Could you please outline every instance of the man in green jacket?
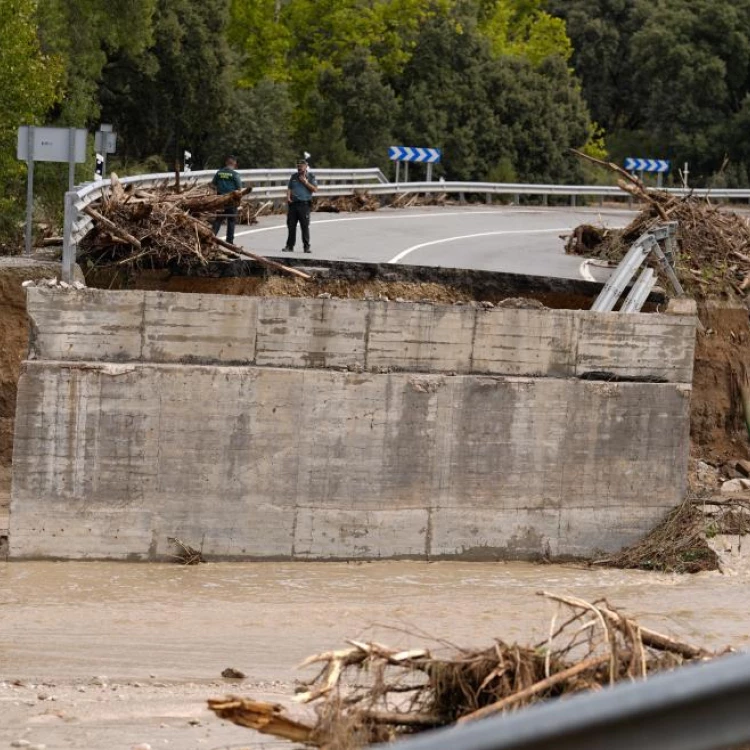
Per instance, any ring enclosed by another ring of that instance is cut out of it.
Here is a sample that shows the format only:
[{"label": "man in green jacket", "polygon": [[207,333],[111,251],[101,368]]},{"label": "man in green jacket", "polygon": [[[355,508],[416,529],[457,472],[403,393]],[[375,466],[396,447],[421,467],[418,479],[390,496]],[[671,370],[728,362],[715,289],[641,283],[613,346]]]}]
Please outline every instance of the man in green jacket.
[{"label": "man in green jacket", "polygon": [[[242,189],[242,183],[240,175],[236,170],[238,160],[232,155],[226,157],[225,167],[216,172],[211,183],[219,195],[224,195],[233,191]],[[227,220],[227,228],[226,241],[233,245],[237,211],[237,205],[226,205],[221,214],[217,214],[212,226],[214,234],[218,235],[225,217]]]}]

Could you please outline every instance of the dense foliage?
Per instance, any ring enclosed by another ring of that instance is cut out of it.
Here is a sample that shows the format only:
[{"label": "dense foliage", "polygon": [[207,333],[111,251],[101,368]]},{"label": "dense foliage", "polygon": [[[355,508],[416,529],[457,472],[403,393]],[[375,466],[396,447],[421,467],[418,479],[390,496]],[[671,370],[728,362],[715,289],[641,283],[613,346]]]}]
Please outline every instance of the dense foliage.
[{"label": "dense foliage", "polygon": [[604,143],[615,161],[629,155],[689,161],[693,181],[747,184],[750,149],[745,133],[750,121],[750,0],[201,0],[0,0],[0,18],[4,31],[0,44],[0,182],[5,187],[1,212],[6,220],[13,212],[23,172],[13,157],[17,125],[42,122],[95,129],[100,122],[113,123],[119,135],[118,154],[111,164],[116,170],[171,169],[188,148],[197,167],[215,167],[229,150],[237,153],[243,167],[287,165],[305,149],[316,165],[389,167],[388,145],[440,146],[445,156],[437,171],[448,179],[573,181],[590,178],[568,151],[572,146],[601,151]]}]

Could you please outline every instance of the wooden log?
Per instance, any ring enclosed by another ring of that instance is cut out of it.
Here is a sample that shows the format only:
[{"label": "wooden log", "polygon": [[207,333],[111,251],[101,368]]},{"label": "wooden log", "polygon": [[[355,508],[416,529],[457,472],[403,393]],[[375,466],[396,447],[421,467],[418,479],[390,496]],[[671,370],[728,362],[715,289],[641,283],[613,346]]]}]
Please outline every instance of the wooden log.
[{"label": "wooden log", "polygon": [[210,241],[214,242],[227,251],[239,257],[246,257],[266,267],[292,275],[305,280],[309,280],[311,276],[297,269],[289,267],[246,250],[236,245],[227,242],[214,235],[213,231],[201,221],[188,214],[183,214],[187,219],[195,224],[200,235]]},{"label": "wooden log", "polygon": [[458,724],[483,718],[503,710],[526,699],[538,694],[585,671],[607,664],[611,656],[607,654],[585,660],[567,669],[556,673],[547,678],[540,681],[527,688],[463,716],[458,720]]},{"label": "wooden log", "polygon": [[237,725],[253,729],[261,733],[270,735],[297,743],[318,745],[314,738],[314,728],[293,720],[283,715],[283,708],[279,705],[231,696],[223,698],[208,699],[208,706],[216,715]]},{"label": "wooden log", "polygon": [[92,218],[103,225],[111,232],[139,250],[142,250],[141,242],[131,234],[119,227],[109,219],[105,217],[90,206],[85,206],[83,211]]}]

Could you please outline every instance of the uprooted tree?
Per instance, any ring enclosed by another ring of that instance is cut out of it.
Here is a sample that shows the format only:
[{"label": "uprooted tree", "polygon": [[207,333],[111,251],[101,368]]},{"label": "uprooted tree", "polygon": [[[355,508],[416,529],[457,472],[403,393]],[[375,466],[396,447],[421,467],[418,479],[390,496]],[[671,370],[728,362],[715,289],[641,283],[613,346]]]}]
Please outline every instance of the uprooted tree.
[{"label": "uprooted tree", "polygon": [[443,642],[440,646],[450,648],[447,656],[434,655],[426,648],[399,650],[374,642],[349,641],[348,648],[313,655],[304,661],[301,667],[318,666],[319,672],[313,679],[301,683],[295,701],[315,705],[315,719],[293,717],[283,706],[235,696],[211,699],[207,704],[219,717],[260,732],[313,747],[345,750],[437,727],[467,722],[534,703],[634,679],[691,662],[714,658],[718,653],[685,643],[647,628],[615,610],[604,601],[592,603],[577,598],[544,593],[545,597],[560,605],[550,625],[548,638],[530,647],[497,640],[491,647],[478,650],[459,648]]}]

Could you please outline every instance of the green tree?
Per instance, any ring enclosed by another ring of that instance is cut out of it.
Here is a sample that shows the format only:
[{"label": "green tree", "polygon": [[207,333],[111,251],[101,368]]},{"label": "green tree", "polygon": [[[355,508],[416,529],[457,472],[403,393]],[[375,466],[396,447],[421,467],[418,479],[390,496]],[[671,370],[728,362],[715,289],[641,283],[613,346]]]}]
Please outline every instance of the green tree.
[{"label": "green tree", "polygon": [[197,3],[192,0],[158,0],[153,21],[153,45],[134,54],[125,49],[112,56],[105,70],[101,89],[103,117],[116,124],[119,132],[118,152],[123,158],[141,160],[153,154],[161,155],[170,166],[182,161],[183,149],[188,148],[193,154],[196,165],[203,165],[218,133],[225,131],[236,114],[232,104],[233,60],[227,40],[229,17],[229,0],[207,0]]},{"label": "green tree", "polygon": [[522,57],[537,65],[549,56],[559,56],[566,60],[570,59],[572,52],[572,46],[567,34],[564,21],[549,14],[542,8],[543,0],[479,0],[478,15],[480,31],[490,40],[493,52],[496,56],[509,55]]},{"label": "green tree", "polygon": [[206,166],[220,165],[227,154],[233,154],[238,157],[240,168],[293,167],[295,156],[291,128],[292,104],[287,85],[264,79],[251,88],[238,90],[233,96],[232,114],[225,128],[217,132],[207,151]]},{"label": "green tree", "polygon": [[298,138],[300,150],[305,149],[314,155],[316,164],[323,166],[338,166],[342,164],[354,166],[379,166],[383,169],[387,164],[387,147],[392,139],[392,132],[399,106],[394,92],[375,63],[364,48],[356,48],[340,69],[322,69],[308,99],[309,111]]},{"label": "green tree", "polygon": [[45,114],[58,98],[61,64],[57,58],[42,53],[36,32],[36,3],[32,0],[0,0],[0,26],[3,30],[0,40],[0,186],[0,230],[6,235],[16,222],[23,204],[25,168],[16,159],[16,136],[18,126],[40,124]]},{"label": "green tree", "polygon": [[62,59],[64,70],[62,84],[64,95],[52,119],[60,125],[80,127],[95,124],[100,112],[99,89],[105,68],[112,57],[118,54],[139,55],[152,43],[152,22],[157,0],[39,0],[39,34],[44,50]]},{"label": "green tree", "polygon": [[538,65],[517,56],[494,56],[489,38],[481,34],[472,15],[438,16],[424,25],[412,59],[406,67],[399,93],[403,103],[399,131],[404,141],[411,145],[440,147],[444,150],[443,170],[450,179],[468,180],[514,176],[524,181],[576,180],[581,171],[567,151],[572,146],[581,147],[587,142],[591,128],[586,108],[577,85],[561,56],[548,57]]}]

